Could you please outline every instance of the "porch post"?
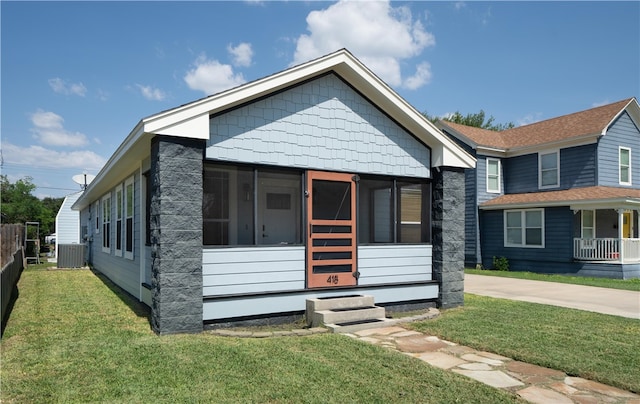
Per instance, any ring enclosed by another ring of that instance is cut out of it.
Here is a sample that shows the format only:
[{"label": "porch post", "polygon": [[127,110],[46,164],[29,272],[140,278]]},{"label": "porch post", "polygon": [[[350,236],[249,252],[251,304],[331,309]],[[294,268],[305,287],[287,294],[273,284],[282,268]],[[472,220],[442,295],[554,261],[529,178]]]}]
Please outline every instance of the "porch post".
[{"label": "porch post", "polygon": [[432,237],[432,267],[434,279],[439,282],[439,294],[437,303],[440,308],[450,308],[464,305],[464,246],[465,236],[464,232],[465,226],[465,179],[464,170],[458,168],[440,167],[433,170],[432,215],[432,226],[433,230]]},{"label": "porch post", "polygon": [[623,238],[624,216],[624,209],[617,209],[618,217],[618,231],[619,253],[619,260],[621,263],[624,262],[624,255]]},{"label": "porch post", "polygon": [[202,235],[203,155],[206,144],[201,140],[156,136],[151,143],[151,204],[150,208],[152,291],[151,324],[154,331],[159,334],[188,333],[202,332],[203,326]]}]

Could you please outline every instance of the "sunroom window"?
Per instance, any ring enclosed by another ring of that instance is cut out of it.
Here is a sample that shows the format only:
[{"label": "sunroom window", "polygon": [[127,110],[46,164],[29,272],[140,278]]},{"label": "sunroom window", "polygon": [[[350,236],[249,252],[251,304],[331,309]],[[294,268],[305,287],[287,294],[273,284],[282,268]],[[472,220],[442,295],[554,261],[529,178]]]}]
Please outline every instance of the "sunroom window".
[{"label": "sunroom window", "polygon": [[410,180],[368,176],[360,179],[359,190],[358,238],[360,244],[383,243],[418,243],[431,241],[429,216],[430,208],[430,188],[427,182]]},{"label": "sunroom window", "polygon": [[223,246],[262,245],[302,244],[301,203],[302,176],[300,172],[262,169],[255,169],[247,167],[220,165],[205,165],[203,192],[203,244]]}]

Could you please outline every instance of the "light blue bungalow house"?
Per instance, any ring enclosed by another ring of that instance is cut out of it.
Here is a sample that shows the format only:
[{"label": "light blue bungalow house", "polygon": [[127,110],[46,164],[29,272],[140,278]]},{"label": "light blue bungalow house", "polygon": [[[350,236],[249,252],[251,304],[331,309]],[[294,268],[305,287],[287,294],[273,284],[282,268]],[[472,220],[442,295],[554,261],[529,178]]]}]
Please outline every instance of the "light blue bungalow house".
[{"label": "light blue bungalow house", "polygon": [[635,97],[611,104],[499,132],[480,129],[443,121],[436,124],[441,130],[455,139],[478,160],[476,168],[466,172],[466,197],[465,262],[467,266],[493,268],[493,257],[506,257],[512,270],[552,273],[569,273],[625,279],[640,277],[640,239],[639,235],[640,181],[640,108]]},{"label": "light blue bungalow house", "polygon": [[304,312],[306,299],[361,294],[374,296],[376,304],[457,306],[463,303],[464,169],[473,168],[475,160],[396,93],[346,50],[342,50],[226,91],[144,118],[138,123],[73,206],[79,212],[91,266],[150,307],[152,327],[159,334],[200,331],[208,324],[278,316]]}]

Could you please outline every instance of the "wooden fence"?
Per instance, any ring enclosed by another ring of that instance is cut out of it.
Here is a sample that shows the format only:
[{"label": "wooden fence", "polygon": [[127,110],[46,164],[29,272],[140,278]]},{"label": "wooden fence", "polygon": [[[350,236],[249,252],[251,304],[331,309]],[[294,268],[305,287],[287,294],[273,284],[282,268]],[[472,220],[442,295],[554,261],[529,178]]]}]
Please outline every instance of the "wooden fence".
[{"label": "wooden fence", "polygon": [[2,224],[0,231],[0,256],[2,264],[0,286],[1,306],[0,317],[2,321],[2,334],[9,316],[13,302],[17,297],[17,283],[24,268],[24,225],[14,224]]}]

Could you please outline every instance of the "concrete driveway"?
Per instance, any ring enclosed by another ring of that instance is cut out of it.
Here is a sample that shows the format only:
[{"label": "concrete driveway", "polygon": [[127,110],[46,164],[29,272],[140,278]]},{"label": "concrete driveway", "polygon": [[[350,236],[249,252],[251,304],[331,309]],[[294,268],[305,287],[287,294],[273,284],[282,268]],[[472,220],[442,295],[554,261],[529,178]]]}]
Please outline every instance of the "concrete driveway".
[{"label": "concrete driveway", "polygon": [[625,317],[636,319],[640,319],[640,292],[587,286],[517,279],[489,276],[465,274],[465,292],[478,295],[552,305]]}]

